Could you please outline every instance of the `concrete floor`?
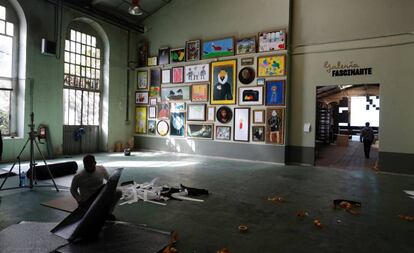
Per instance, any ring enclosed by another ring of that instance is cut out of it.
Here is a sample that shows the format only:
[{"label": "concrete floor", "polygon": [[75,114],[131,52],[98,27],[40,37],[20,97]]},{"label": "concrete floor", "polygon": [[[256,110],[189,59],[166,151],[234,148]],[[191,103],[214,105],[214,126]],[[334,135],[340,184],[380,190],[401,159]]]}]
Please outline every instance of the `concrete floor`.
[{"label": "concrete floor", "polygon": [[[159,177],[159,183],[175,186],[181,183],[190,186],[209,189],[211,195],[205,198],[205,203],[182,201],[170,201],[164,206],[141,202],[129,205],[118,206],[114,211],[118,220],[141,224],[165,230],[176,230],[179,234],[179,241],[175,247],[182,253],[215,253],[219,248],[227,247],[232,253],[255,252],[271,253],[276,252],[414,252],[414,222],[400,220],[398,214],[414,216],[414,199],[410,199],[402,190],[414,190],[414,177],[410,176],[381,174],[370,170],[343,170],[327,168],[275,165],[275,164],[223,159],[179,154],[140,152],[128,157],[118,154],[96,154],[97,161],[112,170],[118,167],[125,167],[120,181],[134,180],[138,182],[149,181],[155,177]],[[21,220],[58,222],[65,217],[66,213],[42,206],[38,203],[69,194],[67,191],[56,192],[49,188],[37,188],[32,191],[26,189],[0,192],[0,230]],[[345,211],[332,209],[332,200],[338,198],[356,200],[362,202],[361,215],[355,216]],[[267,197],[282,196],[287,202],[277,203],[267,201]],[[249,233],[239,234],[238,227],[241,223],[249,226]],[[71,177],[56,180],[61,185],[69,185]],[[298,211],[305,211],[310,215],[302,220],[296,215]],[[314,226],[313,219],[320,219],[324,228],[319,229]],[[13,177],[6,184],[11,186],[17,184],[17,177]],[[81,156],[70,158],[81,162]],[[8,163],[0,166],[7,168]]]}]

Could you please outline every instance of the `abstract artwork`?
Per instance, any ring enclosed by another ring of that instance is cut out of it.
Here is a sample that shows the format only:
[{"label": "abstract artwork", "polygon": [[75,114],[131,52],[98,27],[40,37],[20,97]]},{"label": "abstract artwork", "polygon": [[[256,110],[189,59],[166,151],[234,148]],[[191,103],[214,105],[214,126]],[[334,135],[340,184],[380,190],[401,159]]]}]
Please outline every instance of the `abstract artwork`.
[{"label": "abstract artwork", "polygon": [[231,138],[231,127],[229,126],[216,126],[216,130],[215,139],[218,140],[230,140]]},{"label": "abstract artwork", "polygon": [[184,80],[183,79],[184,67],[174,67],[172,70],[172,83],[183,83]]},{"label": "abstract artwork", "polygon": [[233,123],[234,129],[234,133],[233,140],[236,141],[241,141],[248,142],[249,140],[250,117],[250,108],[235,108],[234,111],[234,119]]},{"label": "abstract artwork", "polygon": [[185,133],[185,113],[183,112],[172,112],[170,116],[170,136],[173,136],[184,137]]},{"label": "abstract artwork", "polygon": [[185,48],[175,48],[170,50],[170,63],[175,63],[184,62],[186,60],[185,55]]},{"label": "abstract artwork", "polygon": [[241,105],[263,105],[263,86],[256,86],[252,87],[240,87],[239,90],[239,100],[238,104]]},{"label": "abstract artwork", "polygon": [[191,93],[191,101],[196,102],[207,102],[208,100],[208,83],[204,83],[206,84],[194,84],[190,87],[192,88]]},{"label": "abstract artwork", "polygon": [[136,106],[135,117],[136,121],[135,128],[135,132],[139,134],[146,134],[147,115],[147,107],[145,106],[138,106],[137,108]]},{"label": "abstract artwork", "polygon": [[285,55],[276,55],[274,56],[268,56],[258,57],[257,63],[258,67],[258,77],[265,77],[280,76],[284,76],[285,74]]},{"label": "abstract artwork", "polygon": [[158,61],[159,65],[168,64],[169,64],[169,55],[170,49],[168,48],[160,48],[159,50]]}]

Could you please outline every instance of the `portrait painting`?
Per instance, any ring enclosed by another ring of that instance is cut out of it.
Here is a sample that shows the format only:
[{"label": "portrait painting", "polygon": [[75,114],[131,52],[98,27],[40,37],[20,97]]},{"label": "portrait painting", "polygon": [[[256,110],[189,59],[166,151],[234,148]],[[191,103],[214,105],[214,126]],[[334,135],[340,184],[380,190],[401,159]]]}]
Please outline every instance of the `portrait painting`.
[{"label": "portrait painting", "polygon": [[235,104],[236,100],[235,87],[236,89],[236,60],[228,60],[226,61],[213,62],[212,65],[211,77],[212,83],[210,101],[211,99],[211,104]]},{"label": "portrait painting", "polygon": [[266,108],[266,143],[273,144],[284,144],[284,108],[271,107],[267,107],[269,108]]},{"label": "portrait painting", "polygon": [[225,124],[231,121],[232,119],[233,114],[231,109],[230,108],[226,106],[223,106],[218,109],[216,114],[217,120],[218,121],[221,123]]},{"label": "portrait painting", "polygon": [[267,81],[266,84],[266,105],[285,105],[285,81],[283,80],[276,80],[274,81]]}]

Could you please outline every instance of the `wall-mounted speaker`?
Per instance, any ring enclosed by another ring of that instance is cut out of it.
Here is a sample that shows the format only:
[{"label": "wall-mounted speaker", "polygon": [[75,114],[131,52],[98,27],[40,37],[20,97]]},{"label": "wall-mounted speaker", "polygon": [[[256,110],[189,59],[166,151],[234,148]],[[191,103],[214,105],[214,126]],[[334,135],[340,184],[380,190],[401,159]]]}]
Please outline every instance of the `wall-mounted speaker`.
[{"label": "wall-mounted speaker", "polygon": [[56,54],[56,50],[57,50],[56,46],[56,42],[45,40],[47,39],[42,38],[41,51],[42,54],[45,55],[55,56]]}]

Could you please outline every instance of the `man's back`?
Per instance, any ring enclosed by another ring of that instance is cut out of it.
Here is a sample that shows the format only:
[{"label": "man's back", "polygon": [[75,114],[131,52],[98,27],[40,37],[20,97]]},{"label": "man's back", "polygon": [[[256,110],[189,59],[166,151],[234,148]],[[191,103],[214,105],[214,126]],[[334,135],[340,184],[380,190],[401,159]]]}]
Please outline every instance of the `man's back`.
[{"label": "man's back", "polygon": [[372,128],[368,126],[364,127],[361,131],[361,138],[365,141],[369,142],[373,142],[374,138],[374,134]]},{"label": "man's back", "polygon": [[[75,175],[72,181],[71,190],[72,194],[78,202],[83,202],[87,200],[91,196],[103,185],[105,178],[106,180],[109,178],[109,174],[103,166],[97,165],[95,171],[91,173],[83,170],[79,173]],[[79,189],[79,195],[77,191],[77,190]]]}]

